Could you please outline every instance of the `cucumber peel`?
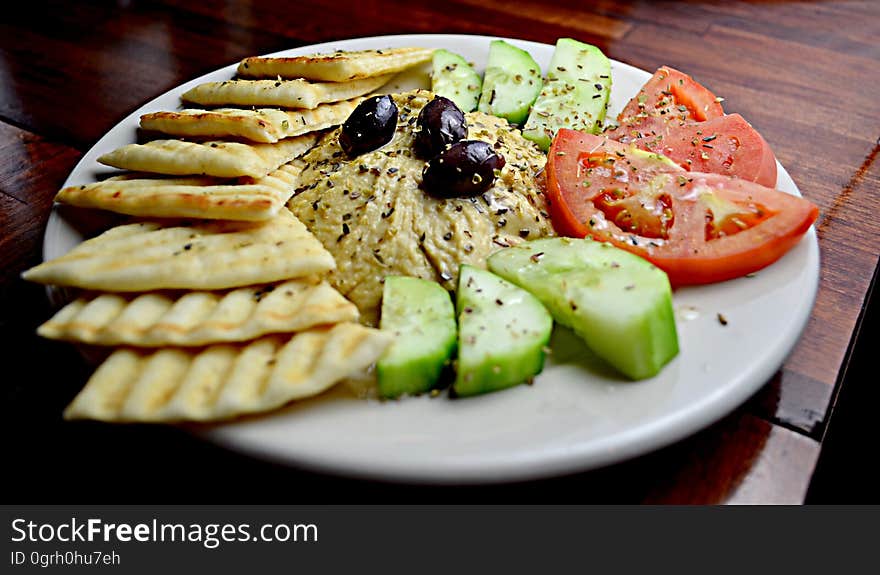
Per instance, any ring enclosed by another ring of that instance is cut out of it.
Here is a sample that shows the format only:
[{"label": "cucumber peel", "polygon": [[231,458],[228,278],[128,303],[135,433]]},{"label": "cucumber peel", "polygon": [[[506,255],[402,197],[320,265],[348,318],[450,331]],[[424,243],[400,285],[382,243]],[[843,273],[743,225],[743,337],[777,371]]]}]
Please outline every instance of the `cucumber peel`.
[{"label": "cucumber peel", "polygon": [[469,112],[476,109],[480,96],[482,83],[480,76],[470,64],[461,55],[442,49],[438,49],[433,53],[431,82],[432,90],[435,94],[448,98],[452,101],[464,112]]},{"label": "cucumber peel", "polygon": [[521,125],[527,119],[531,107],[541,90],[543,84],[540,67],[528,52],[501,40],[495,40],[490,43],[489,52],[478,109],[481,112],[504,118],[513,124]]},{"label": "cucumber peel", "polygon": [[533,141],[546,151],[559,128],[568,128],[593,133],[600,133],[606,113],[611,89],[611,74],[610,61],[597,47],[568,38],[561,38],[557,42],[547,74],[547,80],[533,106],[523,129],[523,137]]},{"label": "cucumber peel", "polygon": [[552,238],[524,242],[514,247],[502,249],[489,257],[488,266],[491,271],[533,293],[549,310],[557,322],[573,329],[596,354],[627,377],[637,380],[654,376],[678,353],[679,347],[672,303],[671,289],[667,275],[648,261],[611,245],[587,239]]},{"label": "cucumber peel", "polygon": [[428,391],[437,386],[444,369],[455,349],[457,329],[452,301],[447,290],[435,282],[416,278],[399,276],[389,276],[385,278],[381,312],[380,329],[392,332],[395,336],[394,342],[377,362],[377,383],[380,397],[393,398],[406,394],[414,395]]},{"label": "cucumber peel", "polygon": [[467,265],[461,265],[456,304],[459,328],[457,371],[453,391],[460,396],[467,396],[499,390],[528,381],[543,369],[545,352],[552,330],[552,318],[539,300],[526,291],[487,271]]}]

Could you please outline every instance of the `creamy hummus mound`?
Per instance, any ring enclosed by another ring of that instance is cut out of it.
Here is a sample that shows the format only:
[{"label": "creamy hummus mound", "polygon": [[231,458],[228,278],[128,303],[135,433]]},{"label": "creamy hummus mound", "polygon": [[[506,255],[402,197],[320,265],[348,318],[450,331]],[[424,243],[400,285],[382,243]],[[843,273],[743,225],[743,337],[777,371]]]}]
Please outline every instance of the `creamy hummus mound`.
[{"label": "creamy hummus mound", "polygon": [[455,288],[460,264],[467,263],[484,268],[487,257],[496,250],[530,239],[553,235],[542,192],[535,179],[546,163],[544,154],[503,119],[477,112],[466,114],[468,137],[490,143],[507,162],[493,186],[480,197],[441,199],[429,195],[420,187],[425,160],[415,157],[413,145],[418,112],[434,95],[421,90],[393,96],[399,110],[398,126],[392,141],[378,149],[349,160],[338,145],[338,129],[328,134],[302,159],[305,165],[296,193],[287,205],[335,257],[338,269],[329,277],[334,286],[359,307],[364,323],[376,324],[385,276],[404,275],[437,281],[451,291]]}]

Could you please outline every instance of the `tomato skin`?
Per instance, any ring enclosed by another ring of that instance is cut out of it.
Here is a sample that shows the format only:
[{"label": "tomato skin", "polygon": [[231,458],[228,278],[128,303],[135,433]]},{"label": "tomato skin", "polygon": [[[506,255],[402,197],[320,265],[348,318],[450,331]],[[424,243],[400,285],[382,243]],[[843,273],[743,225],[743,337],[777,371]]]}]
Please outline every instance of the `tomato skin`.
[{"label": "tomato skin", "polygon": [[[559,234],[577,237],[590,236],[599,241],[605,241],[647,259],[665,271],[674,286],[704,284],[727,280],[759,270],[776,261],[797,244],[818,216],[818,208],[809,201],[750,182],[717,174],[692,172],[670,169],[671,181],[663,190],[671,199],[674,220],[665,239],[646,237],[620,229],[594,202],[612,182],[599,176],[587,188],[582,185],[580,173],[584,155],[607,151],[618,156],[632,154],[630,147],[595,136],[570,130],[559,130],[551,146],[547,166],[547,193],[552,221]],[[717,202],[735,207],[749,205],[767,213],[757,223],[734,234],[712,239],[706,237],[707,214],[713,214],[702,199],[703,193],[715,198]]]},{"label": "tomato skin", "polygon": [[[658,117],[662,116],[666,119],[673,119],[699,122],[723,116],[724,114],[721,104],[713,93],[687,75],[675,69],[664,66],[659,68],[640,90],[636,97],[630,100],[618,116],[618,122],[622,127],[636,125],[641,121],[640,116]],[[678,106],[684,106],[686,110],[681,110]]]},{"label": "tomato skin", "polygon": [[663,122],[642,125],[637,137],[608,135],[623,143],[633,144],[640,148],[665,155],[689,171],[717,173],[750,181],[769,187],[775,187],[777,176],[775,155],[760,134],[737,113],[699,123],[683,124]]},{"label": "tomato skin", "polygon": [[666,155],[690,171],[717,173],[737,177],[769,187],[775,187],[777,175],[776,159],[767,142],[739,114],[725,115],[720,104],[714,94],[685,74],[667,67],[660,67],[618,116],[618,127],[605,133],[609,138],[647,150]]},{"label": "tomato skin", "polygon": [[778,181],[778,171],[776,158],[769,145],[757,131],[753,132],[760,138],[761,154],[761,158],[755,173],[754,182],[767,187],[776,188]]},{"label": "tomato skin", "polygon": [[763,206],[776,213],[770,219],[730,236],[707,242],[694,248],[699,250],[699,258],[693,258],[687,253],[672,254],[658,253],[654,263],[666,271],[674,285],[688,285],[714,283],[735,278],[760,270],[778,260],[799,242],[818,217],[818,207],[804,199],[750,182],[714,174],[690,174],[695,177],[693,186],[706,186],[727,200],[742,202],[754,199]]}]

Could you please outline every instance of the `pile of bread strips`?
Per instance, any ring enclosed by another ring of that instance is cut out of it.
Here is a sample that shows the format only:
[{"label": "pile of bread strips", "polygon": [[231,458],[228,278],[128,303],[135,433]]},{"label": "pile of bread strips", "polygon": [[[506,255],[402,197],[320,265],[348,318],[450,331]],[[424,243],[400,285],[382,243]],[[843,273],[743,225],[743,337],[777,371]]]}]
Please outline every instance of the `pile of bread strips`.
[{"label": "pile of bread strips", "polygon": [[247,58],[238,65],[238,79],[201,84],[182,95],[185,101],[205,107],[142,115],[140,128],[163,134],[162,139],[124,146],[100,157],[98,162],[128,171],[100,182],[61,189],[57,202],[127,214],[135,218],[76,246],[68,253],[23,272],[26,280],[80,289],[80,295],[37,329],[41,336],[93,345],[116,347],[65,411],[65,418],[134,422],[213,421],[270,410],[323,391],[373,364],[391,342],[387,333],[358,324],[358,309],[327,283],[326,275],[337,267],[332,256],[284,205],[294,192],[301,169],[298,158],[311,148],[325,129],[342,123],[365,96],[378,89],[399,71],[430,60],[433,51],[414,47],[281,58]]}]

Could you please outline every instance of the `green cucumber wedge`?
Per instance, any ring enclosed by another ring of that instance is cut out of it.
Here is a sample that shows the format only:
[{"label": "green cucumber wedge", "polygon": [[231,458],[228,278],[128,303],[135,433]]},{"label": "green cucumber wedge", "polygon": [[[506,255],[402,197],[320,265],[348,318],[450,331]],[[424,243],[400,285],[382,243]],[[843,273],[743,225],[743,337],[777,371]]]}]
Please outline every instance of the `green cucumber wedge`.
[{"label": "green cucumber wedge", "polygon": [[479,111],[507,119],[512,124],[520,125],[527,119],[531,107],[541,90],[542,84],[541,69],[529,53],[502,40],[495,40],[490,43],[490,48],[478,107]]},{"label": "green cucumber wedge", "polygon": [[462,264],[457,293],[457,307],[459,330],[457,372],[453,390],[459,396],[469,396],[498,390],[522,383],[537,375],[543,369],[545,350],[550,338],[553,323],[550,315],[539,300],[526,291],[485,270]]},{"label": "green cucumber wedge", "polygon": [[646,260],[607,244],[588,239],[552,238],[525,242],[515,247],[502,249],[489,257],[488,266],[493,272],[530,291],[547,306],[556,321],[573,329],[595,353],[627,377],[638,380],[654,376],[678,353],[679,349],[669,281],[665,273]]},{"label": "green cucumber wedge", "polygon": [[393,398],[406,394],[414,395],[428,391],[436,386],[455,349],[457,330],[452,300],[446,289],[434,282],[410,277],[387,276],[384,284],[380,328],[394,333],[395,341],[377,363],[377,379],[379,395],[384,398]]},{"label": "green cucumber wedge", "polygon": [[464,112],[469,112],[476,109],[480,97],[482,81],[479,74],[475,70],[462,56],[444,49],[438,49],[433,53],[431,82],[432,90],[435,94],[446,97],[452,101]]},{"label": "green cucumber wedge", "polygon": [[546,152],[558,128],[568,128],[593,133],[600,133],[605,116],[611,89],[611,71],[609,59],[597,47],[567,38],[558,39],[547,74],[547,81],[533,106],[523,129],[524,137],[535,142]]}]

